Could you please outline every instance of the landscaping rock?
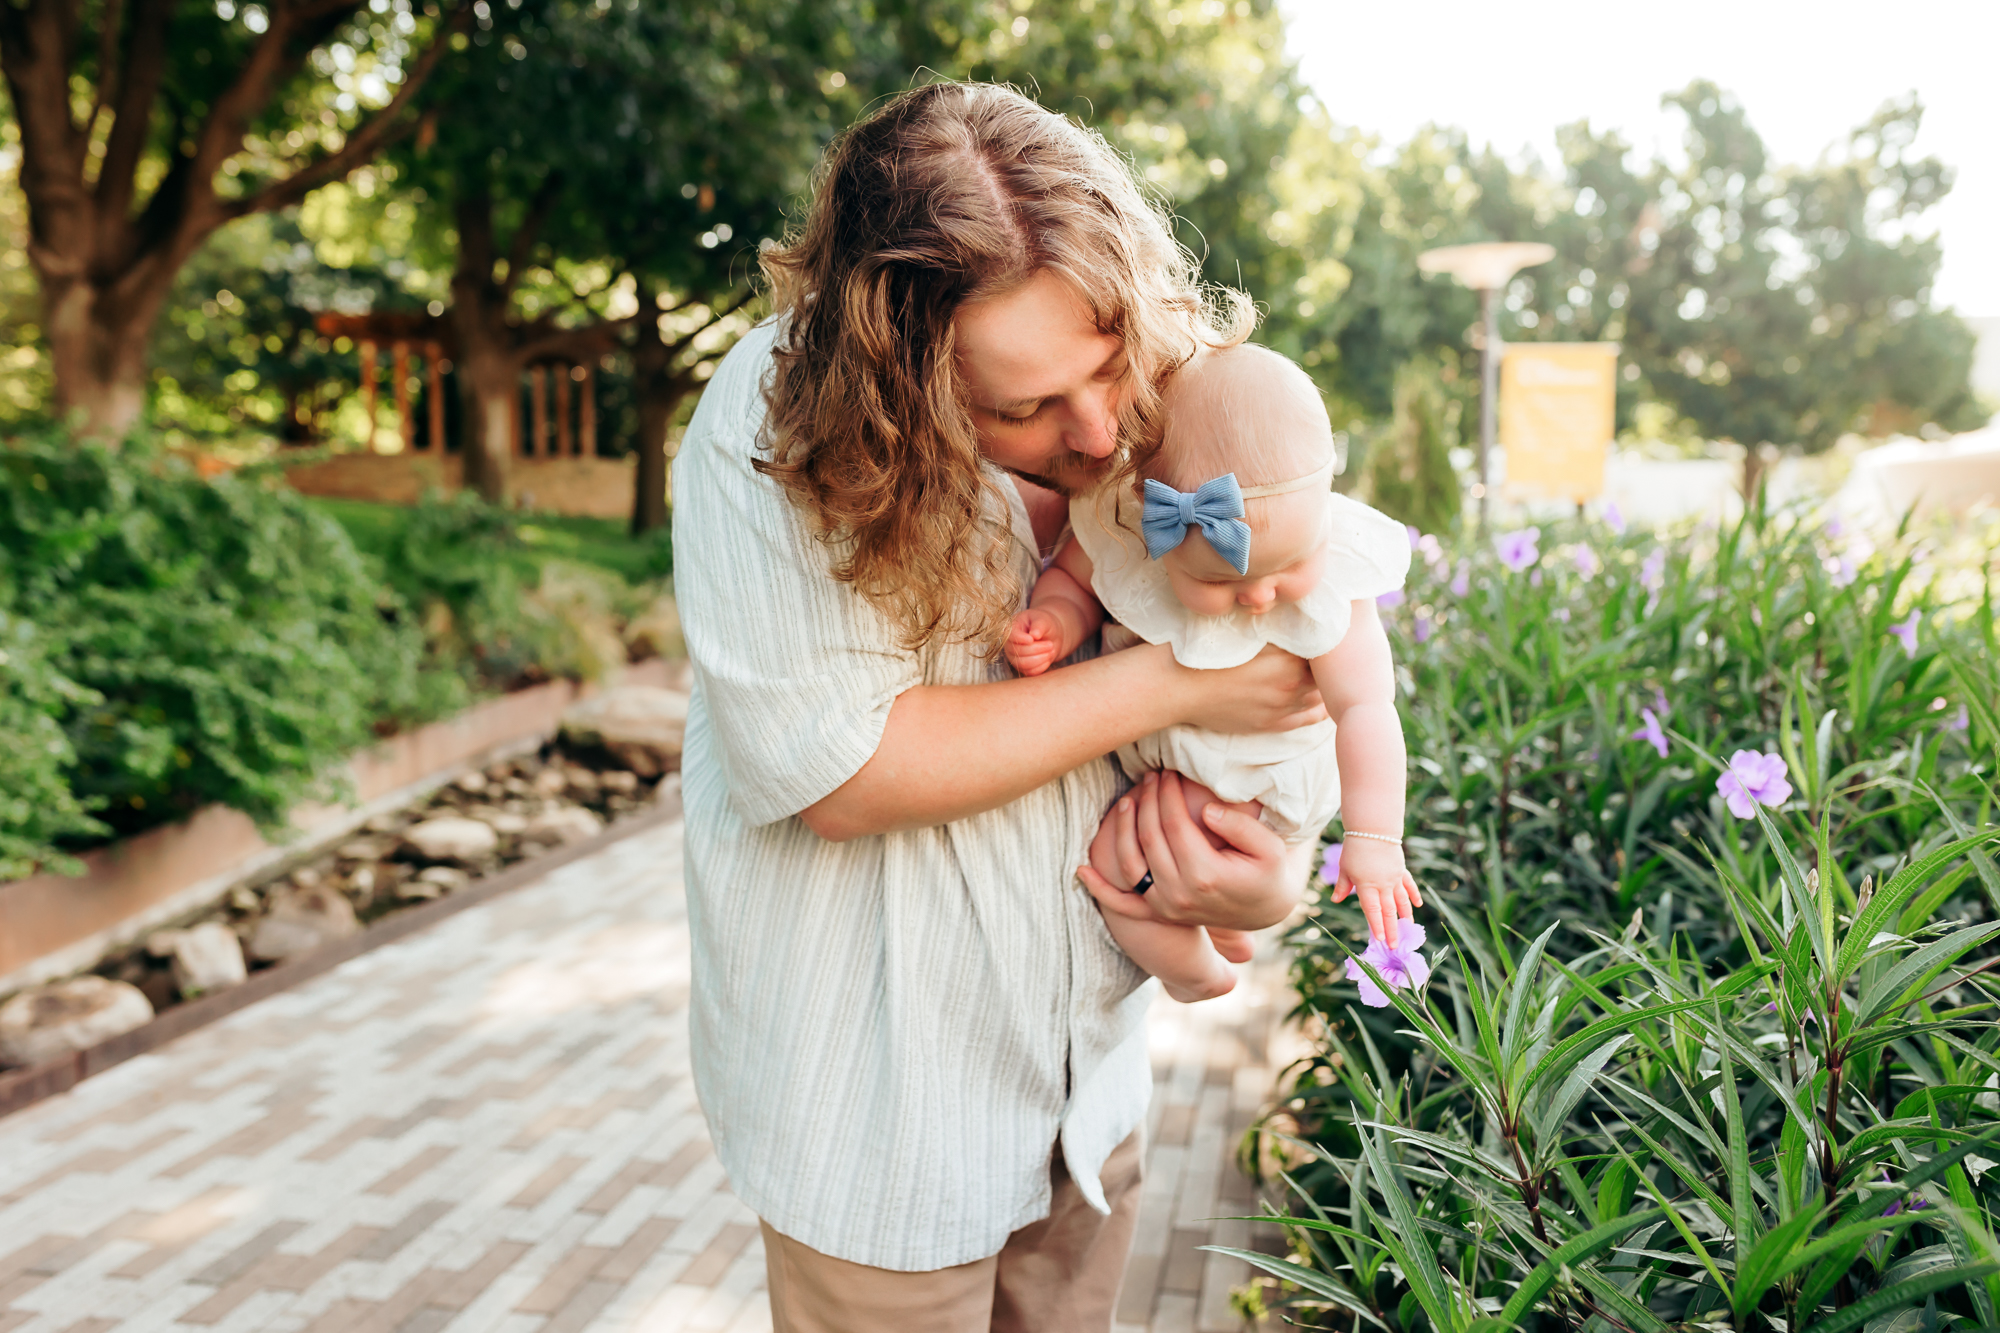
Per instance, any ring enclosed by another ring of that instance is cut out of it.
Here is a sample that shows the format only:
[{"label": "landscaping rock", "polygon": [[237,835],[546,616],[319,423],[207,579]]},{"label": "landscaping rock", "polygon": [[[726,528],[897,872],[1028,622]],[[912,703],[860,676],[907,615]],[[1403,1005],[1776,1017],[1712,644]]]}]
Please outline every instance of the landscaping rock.
[{"label": "landscaping rock", "polygon": [[595,776],[599,785],[604,792],[615,795],[630,795],[636,793],[640,785],[640,780],[637,774],[624,770],[611,770]]},{"label": "landscaping rock", "polygon": [[683,743],[689,699],[685,693],[656,687],[622,686],[573,706],[565,713],[561,726],[564,739],[573,745],[604,750],[621,766],[643,777],[656,777],[677,768]]},{"label": "landscaping rock", "polygon": [[247,969],[241,945],[236,933],[220,922],[210,920],[187,929],[156,932],[147,942],[148,951],[159,957],[171,957],[175,985],[182,995],[225,989],[241,983],[247,978]]},{"label": "landscaping rock", "polygon": [[472,817],[489,826],[497,834],[503,836],[515,836],[524,832],[528,825],[528,819],[519,813],[497,808],[483,808],[470,812]]},{"label": "landscaping rock", "polygon": [[555,767],[548,767],[537,774],[530,785],[535,794],[546,797],[560,795],[569,783],[562,770]]},{"label": "landscaping rock", "polygon": [[495,830],[487,824],[475,819],[448,816],[424,821],[405,831],[405,842],[423,859],[431,861],[475,861],[493,854],[497,848],[498,840]]},{"label": "landscaping rock", "polygon": [[24,1066],[37,1065],[95,1045],[147,1023],[154,1015],[153,1006],[135,985],[98,976],[88,975],[19,994],[0,1008],[0,1063]]},{"label": "landscaping rock", "polygon": [[455,784],[459,790],[471,794],[480,794],[487,790],[489,783],[488,777],[482,772],[475,771],[462,776]]},{"label": "landscaping rock", "polygon": [[365,862],[371,862],[383,859],[389,855],[395,845],[391,842],[383,839],[369,838],[361,838],[348,841],[339,847],[337,854],[340,858]]},{"label": "landscaping rock", "polygon": [[437,865],[426,868],[417,876],[397,886],[397,897],[407,900],[421,900],[437,898],[464,888],[473,878],[467,871],[453,866]]},{"label": "landscaping rock", "polygon": [[327,887],[284,892],[273,897],[270,913],[256,923],[248,945],[249,955],[261,961],[274,962],[308,952],[325,944],[355,935],[361,928],[352,906],[343,895]]},{"label": "landscaping rock", "polygon": [[553,841],[564,844],[580,841],[597,835],[603,828],[603,821],[591,811],[578,806],[561,806],[537,816],[528,823],[523,836],[532,839]]}]

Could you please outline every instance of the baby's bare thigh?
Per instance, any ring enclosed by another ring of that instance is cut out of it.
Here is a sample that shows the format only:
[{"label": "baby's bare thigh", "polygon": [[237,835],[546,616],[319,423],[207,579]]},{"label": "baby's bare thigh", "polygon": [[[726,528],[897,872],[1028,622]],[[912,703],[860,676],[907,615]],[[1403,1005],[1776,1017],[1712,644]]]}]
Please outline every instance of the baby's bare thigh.
[{"label": "baby's bare thigh", "polygon": [[[1202,818],[1202,812],[1208,804],[1220,800],[1213,791],[1202,784],[1183,775],[1182,786],[1188,812],[1196,827],[1200,829],[1213,848],[1220,850],[1231,845],[1207,828]],[[1230,808],[1254,818],[1261,816],[1261,803],[1256,801],[1234,803],[1220,802]]]}]

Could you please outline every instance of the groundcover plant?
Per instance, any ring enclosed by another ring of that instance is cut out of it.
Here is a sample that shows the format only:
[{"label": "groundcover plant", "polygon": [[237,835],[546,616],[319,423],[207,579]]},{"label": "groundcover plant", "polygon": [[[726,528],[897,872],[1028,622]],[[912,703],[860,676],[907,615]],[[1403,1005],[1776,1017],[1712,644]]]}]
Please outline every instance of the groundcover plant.
[{"label": "groundcover plant", "polygon": [[1443,917],[1422,989],[1378,971],[1331,909],[1297,931],[1296,983],[1318,1049],[1250,1146],[1289,1188],[1290,1258],[1251,1260],[1283,1281],[1249,1296],[1307,1324],[1404,1330],[1579,1326],[1639,1332],[1673,1326],[1876,1333],[2000,1324],[2000,1249],[1992,1239],[2000,1154],[2000,1028],[1993,1013],[2000,882],[1994,863],[1994,623],[1984,542],[1956,551],[1903,534],[1875,549],[1835,526],[1757,510],[1740,522],[1662,538],[1598,524],[1509,533],[1455,550],[1413,534],[1424,567],[1394,611],[1412,744],[1412,857]]}]

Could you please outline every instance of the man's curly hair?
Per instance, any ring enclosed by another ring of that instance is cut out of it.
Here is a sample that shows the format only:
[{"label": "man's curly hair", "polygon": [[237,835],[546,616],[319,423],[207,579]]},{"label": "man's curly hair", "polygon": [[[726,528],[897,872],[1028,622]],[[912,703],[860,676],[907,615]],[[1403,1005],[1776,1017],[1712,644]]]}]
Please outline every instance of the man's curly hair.
[{"label": "man's curly hair", "polygon": [[1149,200],[1127,163],[1101,136],[1003,86],[940,82],[898,96],[841,135],[822,160],[804,224],[762,259],[781,321],[761,472],[782,483],[836,553],[833,576],[858,588],[900,627],[905,649],[921,648],[942,634],[997,646],[1021,596],[1008,567],[1007,507],[984,469],[966,390],[956,369],[953,315],[963,303],[1007,295],[1043,271],[1055,273],[1080,297],[1100,332],[1120,338],[1128,352],[1111,481],[1124,484],[1159,445],[1159,386],[1201,343],[1222,346],[1242,340],[1253,318],[1241,293],[1202,287],[1194,257],[1173,240],[1164,210]]}]

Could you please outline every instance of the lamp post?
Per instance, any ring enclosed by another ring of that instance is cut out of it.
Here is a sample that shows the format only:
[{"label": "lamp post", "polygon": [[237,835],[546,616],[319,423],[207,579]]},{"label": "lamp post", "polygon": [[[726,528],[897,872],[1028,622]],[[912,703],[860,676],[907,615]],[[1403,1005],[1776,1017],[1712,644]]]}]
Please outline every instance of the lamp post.
[{"label": "lamp post", "polygon": [[1491,488],[1490,457],[1495,442],[1498,367],[1500,346],[1497,313],[1497,295],[1520,269],[1544,263],[1555,257],[1554,247],[1541,243],[1511,242],[1483,242],[1435,248],[1418,255],[1418,267],[1426,274],[1449,273],[1463,285],[1479,293],[1484,331],[1480,425],[1478,513],[1481,528],[1486,525]]}]

